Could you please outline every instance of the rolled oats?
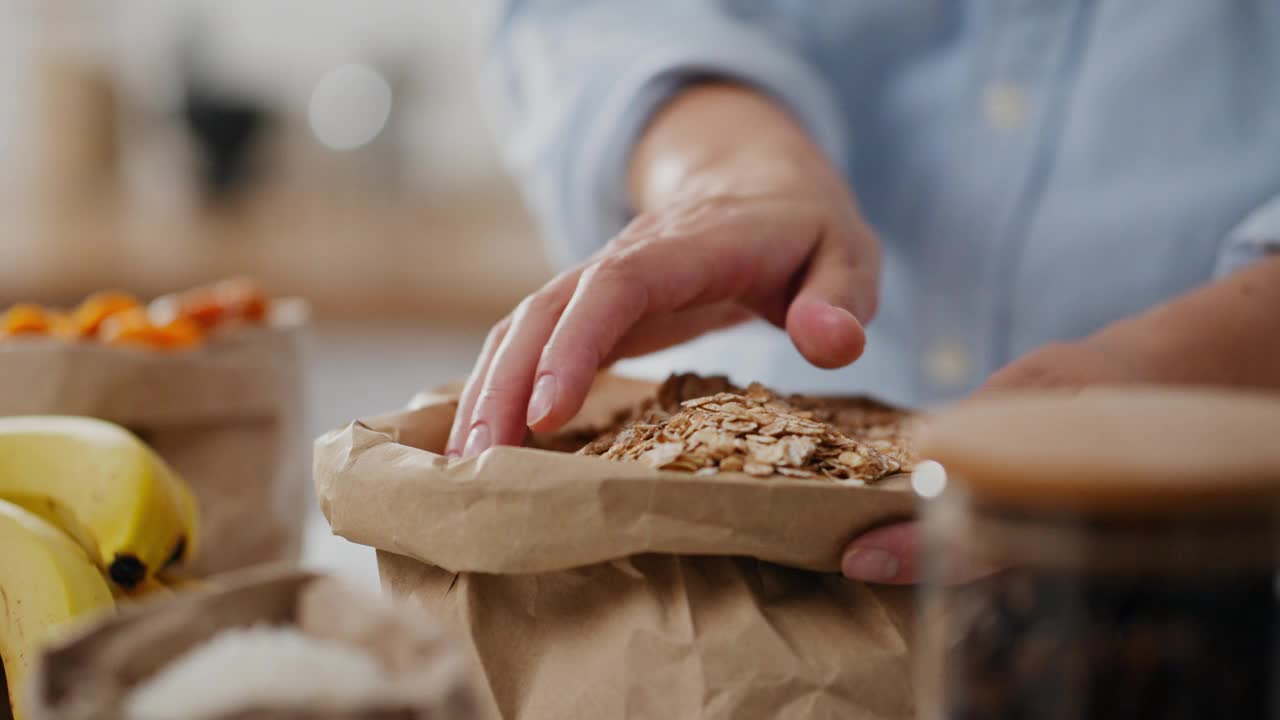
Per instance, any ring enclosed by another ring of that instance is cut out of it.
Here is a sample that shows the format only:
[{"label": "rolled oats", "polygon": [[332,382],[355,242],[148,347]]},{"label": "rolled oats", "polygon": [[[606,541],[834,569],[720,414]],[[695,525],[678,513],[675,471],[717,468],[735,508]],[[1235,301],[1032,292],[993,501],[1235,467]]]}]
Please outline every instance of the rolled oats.
[{"label": "rolled oats", "polygon": [[707,475],[723,472],[740,472],[755,476],[823,479],[853,485],[864,485],[909,468],[913,461],[909,443],[911,429],[910,414],[866,400],[830,401],[802,396],[783,397],[755,382],[744,391],[731,385],[726,379],[686,375],[670,378],[652,401],[619,416],[615,430],[607,430],[578,452],[620,461],[639,461],[651,467]]},{"label": "rolled oats", "polygon": [[659,468],[673,464],[684,453],[684,444],[677,442],[665,442],[653,445],[640,456],[640,461],[652,467]]}]

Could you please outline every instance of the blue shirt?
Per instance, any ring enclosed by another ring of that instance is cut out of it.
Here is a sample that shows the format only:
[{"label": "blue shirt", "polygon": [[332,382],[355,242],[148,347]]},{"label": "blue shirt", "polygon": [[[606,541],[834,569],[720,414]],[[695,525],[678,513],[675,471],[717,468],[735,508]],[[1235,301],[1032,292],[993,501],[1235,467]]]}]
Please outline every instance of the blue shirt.
[{"label": "blue shirt", "polygon": [[739,379],[763,379],[786,389],[873,393],[904,404],[930,403],[963,395],[1004,364],[1046,342],[1073,340],[1219,277],[1280,247],[1280,0],[525,0],[506,3],[491,63],[506,126],[504,151],[560,262],[577,261],[594,251],[626,223],[625,167],[630,149],[654,111],[689,80],[710,75],[755,86],[789,108],[846,174],[868,219],[878,232],[886,252],[880,314],[870,328],[867,353],[852,367],[830,372],[808,367],[780,331],[752,327],[650,360],[645,369],[729,370]]}]

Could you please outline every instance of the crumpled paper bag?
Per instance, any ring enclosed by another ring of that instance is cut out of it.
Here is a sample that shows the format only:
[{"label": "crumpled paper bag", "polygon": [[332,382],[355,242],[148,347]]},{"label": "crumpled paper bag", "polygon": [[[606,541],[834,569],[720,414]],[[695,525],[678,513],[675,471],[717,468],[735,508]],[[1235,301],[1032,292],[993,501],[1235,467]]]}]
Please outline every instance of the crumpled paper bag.
[{"label": "crumpled paper bag", "polygon": [[[642,718],[906,718],[912,716],[910,590],[869,587],[838,576],[840,550],[855,535],[871,526],[912,515],[915,503],[902,478],[863,488],[799,479],[762,479],[736,475],[697,476],[530,448],[495,447],[474,460],[451,461],[440,455],[457,403],[448,393],[417,396],[406,411],[354,423],[317,440],[314,478],[322,507],[337,535],[377,548],[383,587],[415,601],[464,637],[484,680],[481,694],[492,710],[507,719]],[[603,376],[574,425],[593,425],[656,388],[649,383]]]},{"label": "crumpled paper bag", "polygon": [[[195,591],[137,605],[62,640],[43,654],[30,688],[32,720],[122,720],[127,694],[176,658],[227,629],[259,625],[292,626],[309,636],[350,644],[367,652],[385,668],[393,683],[390,693],[358,708],[246,706],[218,720],[481,720],[486,717],[477,701],[466,658],[456,642],[437,624],[400,604],[327,576],[266,568],[222,577],[218,589]],[[216,677],[210,677],[208,692],[227,692]],[[174,707],[174,717],[181,717],[182,708]]]},{"label": "crumpled paper bag", "polygon": [[193,487],[202,515],[198,554],[184,571],[203,576],[265,563],[296,562],[300,555],[308,492],[301,337],[308,309],[300,301],[277,301],[270,327],[239,329],[192,351],[172,353],[45,340],[22,340],[0,343],[0,415],[47,414],[92,416],[115,422],[135,432],[173,466]]}]

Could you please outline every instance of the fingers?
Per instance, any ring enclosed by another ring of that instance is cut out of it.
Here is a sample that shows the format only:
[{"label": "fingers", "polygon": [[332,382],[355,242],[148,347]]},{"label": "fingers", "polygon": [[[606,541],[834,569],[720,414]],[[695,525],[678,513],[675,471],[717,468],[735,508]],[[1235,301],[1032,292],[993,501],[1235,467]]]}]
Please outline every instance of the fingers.
[{"label": "fingers", "polygon": [[832,369],[843,367],[857,360],[864,350],[866,339],[864,327],[850,311],[837,305],[810,297],[800,297],[791,304],[787,312],[786,329],[798,351],[811,363],[819,368]]},{"label": "fingers", "polygon": [[[520,409],[515,401],[505,402],[501,392],[493,388],[511,385],[508,373],[516,372],[517,364],[494,363],[494,358],[501,353],[506,358],[519,359],[517,348],[524,343],[504,343],[514,318],[527,319],[531,314],[526,310],[499,323],[490,334],[473,371],[462,393],[446,452],[455,457],[465,454],[467,440],[479,419],[485,419],[485,432],[489,432],[490,444],[499,444],[503,434],[491,432],[488,418],[501,410]],[[646,354],[670,347],[709,332],[738,324],[752,318],[752,312],[731,302],[716,304],[649,317],[637,324],[616,346],[613,353],[600,366],[607,366],[620,359]],[[526,423],[536,420],[537,404],[531,397],[528,412],[523,415]],[[483,394],[487,398],[484,406],[477,411],[477,398]],[[473,450],[486,438],[480,436]],[[531,395],[537,395],[538,389],[536,382]],[[497,382],[496,386],[489,385],[490,378]]]},{"label": "fingers", "polygon": [[[538,431],[550,431],[571,419],[579,411],[597,371],[617,354],[618,347],[642,319],[671,313],[688,308],[713,306],[740,295],[755,273],[738,271],[745,259],[753,263],[758,252],[747,243],[727,248],[724,236],[717,233],[699,236],[684,236],[662,242],[640,243],[595,262],[583,275],[548,343],[536,370],[537,386],[528,411],[529,426]],[[687,320],[714,320],[715,310],[706,315],[688,315]]]},{"label": "fingers", "polygon": [[451,457],[457,457],[463,454],[471,426],[471,420],[477,397],[482,389],[495,353],[510,327],[510,316],[496,324],[488,334],[476,363],[465,384],[459,399],[454,421],[446,447],[446,454]]},{"label": "fingers", "polygon": [[[596,353],[583,354],[579,360],[580,367],[575,367],[573,362],[557,359],[565,354],[557,349],[547,349],[543,362],[548,368],[557,367],[560,371],[539,372],[526,420],[532,429],[549,432],[572,418],[582,403],[573,399],[579,396],[585,399],[595,372],[625,358],[640,356],[672,347],[711,332],[735,326],[753,318],[751,311],[729,300],[709,305],[651,315],[637,322],[619,338],[603,360],[595,361]],[[570,393],[561,394],[565,382],[578,383]],[[557,405],[568,405],[561,412],[551,413]],[[602,337],[600,343],[607,345],[610,337]]]},{"label": "fingers", "polygon": [[[497,358],[501,355],[510,361],[513,343],[507,342],[507,336],[519,325],[543,306],[558,317],[559,313],[547,300],[556,297],[567,298],[585,266],[581,265],[566,271],[549,282],[539,291],[528,298],[512,314],[495,325],[486,338],[480,354],[459,398],[459,402],[446,450],[447,454],[453,457],[478,454],[486,447],[495,444],[493,429],[487,419],[494,409],[503,405],[503,393],[493,387],[491,383],[497,363]],[[484,425],[475,436],[473,446],[480,449],[473,453],[467,452],[467,444],[481,419],[486,419]],[[506,431],[506,435],[517,434],[516,443],[523,437],[523,427],[518,432]],[[499,381],[506,381],[510,374],[498,372]],[[517,347],[527,347],[529,343],[526,339]],[[541,346],[533,354],[535,361]]]},{"label": "fingers", "polygon": [[[520,443],[528,427],[552,431],[576,414],[596,372],[620,338],[650,310],[670,310],[688,298],[692,290],[677,294],[663,292],[663,280],[669,268],[666,255],[638,242],[634,250],[615,242],[613,254],[598,256],[585,266],[566,273],[521,303],[501,337],[492,337],[464,392],[449,447],[467,457],[474,457],[493,445]],[[653,307],[645,297],[652,291],[667,299]]]},{"label": "fingers", "polygon": [[462,454],[467,457],[474,457],[493,445],[520,444],[527,432],[526,409],[535,390],[535,371],[540,357],[580,278],[581,269],[576,269],[560,276],[523,301],[512,315],[510,327],[495,348],[485,373],[482,385],[476,394]]},{"label": "fingers", "polygon": [[838,238],[824,238],[812,255],[797,292],[786,312],[785,327],[797,349],[811,364],[828,369],[842,367],[854,361],[862,354],[866,339],[864,325],[874,313],[878,291],[878,254],[873,241],[852,243]]},{"label": "fingers", "polygon": [[568,421],[580,408],[595,375],[619,340],[651,309],[650,286],[644,271],[629,264],[625,253],[604,258],[584,273],[558,324],[554,329],[533,371],[536,389],[527,408],[526,419],[531,429],[548,432]]},{"label": "fingers", "polygon": [[[843,574],[850,579],[879,584],[899,585],[916,583],[922,579],[921,566],[921,544],[922,529],[919,523],[910,522],[887,526],[870,531],[856,538],[844,552],[841,565]],[[956,547],[947,547],[945,576],[942,581],[948,584],[966,583],[996,572],[1000,569],[966,556]]]}]

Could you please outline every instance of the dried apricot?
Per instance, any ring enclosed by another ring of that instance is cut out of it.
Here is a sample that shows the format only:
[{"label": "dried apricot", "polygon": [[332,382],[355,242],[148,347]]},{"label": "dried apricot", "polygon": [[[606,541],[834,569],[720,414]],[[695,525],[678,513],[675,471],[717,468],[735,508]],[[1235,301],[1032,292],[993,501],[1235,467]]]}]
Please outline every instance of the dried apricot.
[{"label": "dried apricot", "polygon": [[151,305],[151,312],[158,321],[167,322],[180,319],[193,321],[205,329],[210,329],[218,325],[225,311],[214,292],[209,287],[195,290],[189,290],[182,293],[168,295],[155,299]]},{"label": "dried apricot", "polygon": [[91,337],[96,335],[105,320],[115,314],[141,307],[141,303],[132,295],[121,292],[112,291],[96,293],[85,299],[72,313],[72,319],[77,332],[84,337]]},{"label": "dried apricot", "polygon": [[41,335],[48,334],[50,330],[50,319],[48,311],[40,306],[27,303],[12,305],[4,314],[2,324],[2,331],[5,336],[26,335]]},{"label": "dried apricot", "polygon": [[219,283],[214,287],[218,297],[230,316],[238,319],[257,323],[265,320],[268,310],[269,300],[261,288],[251,280],[246,278],[233,278]]},{"label": "dried apricot", "polygon": [[162,325],[156,326],[156,336],[157,346],[166,349],[174,350],[191,348],[200,345],[204,338],[204,330],[195,322],[188,319],[179,318]]},{"label": "dried apricot", "polygon": [[154,319],[166,321],[185,319],[193,321],[206,331],[213,330],[229,323],[239,322],[262,323],[268,314],[269,301],[265,293],[251,280],[236,278],[219,282],[213,285],[200,287],[158,298],[150,305]]},{"label": "dried apricot", "polygon": [[154,327],[149,318],[145,309],[135,308],[114,314],[104,320],[99,331],[99,337],[105,342],[112,344],[134,342],[146,342],[150,332]]},{"label": "dried apricot", "polygon": [[144,308],[135,308],[111,316],[104,321],[99,335],[105,343],[116,345],[136,345],[154,349],[172,350],[187,349],[199,345],[203,339],[203,332],[197,323],[189,319],[177,318],[161,324],[155,323]]}]

